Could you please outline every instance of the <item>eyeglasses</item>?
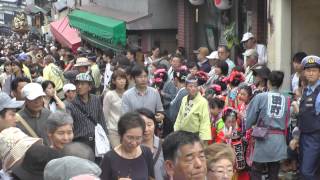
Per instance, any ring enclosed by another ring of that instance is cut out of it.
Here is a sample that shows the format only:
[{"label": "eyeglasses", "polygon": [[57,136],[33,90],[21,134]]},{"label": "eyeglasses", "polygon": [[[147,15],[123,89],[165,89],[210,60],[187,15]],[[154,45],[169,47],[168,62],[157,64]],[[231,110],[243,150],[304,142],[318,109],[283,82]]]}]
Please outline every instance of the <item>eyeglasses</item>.
[{"label": "eyeglasses", "polygon": [[225,170],[219,169],[215,170],[213,169],[209,169],[210,172],[211,170],[211,172],[216,174],[216,175],[221,177],[225,176],[225,175],[229,177],[233,176],[234,172],[235,171],[231,168],[229,168]]},{"label": "eyeglasses", "polygon": [[135,141],[136,142],[141,142],[143,138],[142,136],[135,136],[137,137],[133,136],[125,136],[126,138],[127,139],[131,142]]}]

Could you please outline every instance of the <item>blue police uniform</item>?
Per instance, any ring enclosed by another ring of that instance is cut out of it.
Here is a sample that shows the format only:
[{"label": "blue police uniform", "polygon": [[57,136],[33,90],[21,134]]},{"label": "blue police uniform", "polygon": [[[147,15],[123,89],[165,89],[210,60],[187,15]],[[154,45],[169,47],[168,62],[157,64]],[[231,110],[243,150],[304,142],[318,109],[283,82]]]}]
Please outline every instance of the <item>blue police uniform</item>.
[{"label": "blue police uniform", "polygon": [[[303,95],[301,99],[299,110],[298,121],[298,125],[301,132],[300,139],[300,147],[301,161],[300,172],[304,180],[319,180],[320,178],[315,174],[319,167],[320,157],[320,79],[312,86],[308,85],[304,91]],[[320,68],[320,58],[316,56],[307,56],[302,60],[302,64],[304,69],[314,67]]]}]

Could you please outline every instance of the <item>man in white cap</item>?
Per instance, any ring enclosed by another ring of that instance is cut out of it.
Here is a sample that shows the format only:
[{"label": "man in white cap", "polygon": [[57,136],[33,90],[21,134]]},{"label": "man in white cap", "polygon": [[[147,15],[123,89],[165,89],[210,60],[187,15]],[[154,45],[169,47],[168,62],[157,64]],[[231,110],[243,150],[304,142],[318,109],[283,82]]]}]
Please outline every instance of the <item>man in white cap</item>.
[{"label": "man in white cap", "polygon": [[44,104],[43,97],[45,94],[40,84],[36,83],[29,83],[22,88],[22,92],[23,96],[25,99],[25,105],[16,115],[17,121],[18,119],[17,127],[30,136],[43,138],[44,142],[48,146],[49,142],[46,130],[46,123],[48,118],[50,114],[50,110],[44,108]]},{"label": "man in white cap", "polygon": [[[266,46],[262,44],[257,44],[256,40],[254,36],[251,32],[248,32],[243,35],[241,42],[246,50],[251,49],[255,49],[259,55],[258,62],[261,65],[265,65],[267,62],[267,53]],[[246,64],[246,59],[244,56],[245,61],[244,64]]]},{"label": "man in white cap", "polygon": [[254,74],[253,76],[253,71],[252,69],[256,67],[258,64],[258,56],[259,56],[256,50],[254,49],[249,49],[244,52],[243,55],[246,59],[246,63],[245,76],[245,82],[249,84],[253,84],[255,81]]},{"label": "man in white cap", "polygon": [[69,84],[65,84],[63,87],[63,90],[65,98],[64,102],[67,107],[67,104],[74,100],[74,99],[76,96],[76,86],[74,84],[70,83],[67,83]]},{"label": "man in white cap", "polygon": [[209,63],[211,66],[211,70],[208,74],[209,77],[212,77],[214,74],[214,67],[218,60],[219,60],[218,51],[214,51],[208,56],[205,57],[208,59],[209,59]]}]

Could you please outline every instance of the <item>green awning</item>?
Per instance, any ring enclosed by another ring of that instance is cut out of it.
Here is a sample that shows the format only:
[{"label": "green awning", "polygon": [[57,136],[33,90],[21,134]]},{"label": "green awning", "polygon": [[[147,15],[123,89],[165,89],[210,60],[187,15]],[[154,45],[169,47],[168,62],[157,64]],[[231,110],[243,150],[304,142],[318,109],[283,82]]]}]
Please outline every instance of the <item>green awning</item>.
[{"label": "green awning", "polygon": [[117,53],[122,53],[125,49],[121,46],[115,46],[111,44],[106,44],[108,43],[103,42],[96,38],[93,38],[87,35],[82,33],[81,35],[81,39],[87,42],[93,46],[102,50],[106,50],[110,49],[116,52]]},{"label": "green awning", "polygon": [[73,10],[69,15],[69,22],[70,26],[75,28],[79,30],[82,35],[93,41],[99,42],[99,44],[103,44],[107,46],[118,47],[119,45],[123,47],[126,45],[126,26],[124,21],[117,20],[109,17],[99,16],[95,14],[84,11],[78,10]]}]

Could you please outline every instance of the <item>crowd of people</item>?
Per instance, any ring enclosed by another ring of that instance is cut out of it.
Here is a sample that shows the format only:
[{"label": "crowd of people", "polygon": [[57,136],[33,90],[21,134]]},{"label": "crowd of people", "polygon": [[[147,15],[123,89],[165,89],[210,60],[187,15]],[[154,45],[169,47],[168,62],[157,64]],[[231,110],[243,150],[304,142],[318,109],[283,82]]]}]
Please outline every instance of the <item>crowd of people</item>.
[{"label": "crowd of people", "polygon": [[257,43],[253,34],[248,32],[243,35],[241,42],[245,50],[242,55],[243,63],[235,63],[231,58],[230,48],[220,44],[215,52],[209,53],[208,47],[201,47],[194,52],[196,59],[187,59],[184,48],[178,47],[174,53],[161,53],[160,47],[154,47],[149,54],[144,54],[140,51],[128,48],[125,52],[116,54],[111,50],[103,50],[82,46],[75,52],[54,43],[43,44],[37,40],[19,38],[15,35],[0,38],[0,158],[1,164],[0,179],[27,180],[79,180],[83,179],[122,180],[232,180],[259,180],[263,179],[278,180],[280,171],[296,173],[300,179],[313,180],[319,179],[318,172],[320,156],[320,58],[300,51],[294,55],[292,61],[294,73],[291,77],[291,89],[285,92],[281,90],[284,78],[289,75],[277,70],[270,70],[267,66],[266,46]]}]

